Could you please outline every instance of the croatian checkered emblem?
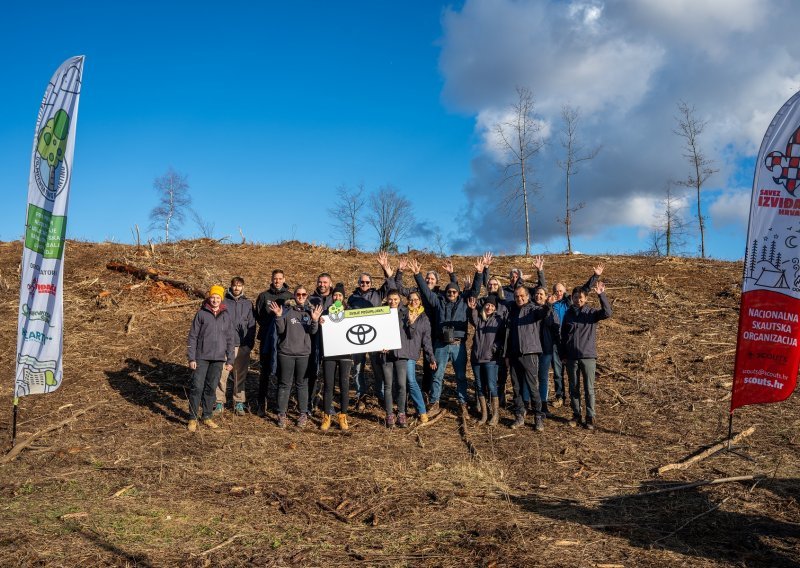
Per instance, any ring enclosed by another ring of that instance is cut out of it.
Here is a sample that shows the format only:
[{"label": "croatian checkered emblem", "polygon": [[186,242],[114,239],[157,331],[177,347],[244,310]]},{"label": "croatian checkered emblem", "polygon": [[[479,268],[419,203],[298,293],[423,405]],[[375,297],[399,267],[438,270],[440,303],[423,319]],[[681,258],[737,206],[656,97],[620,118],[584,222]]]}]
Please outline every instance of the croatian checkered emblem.
[{"label": "croatian checkered emblem", "polygon": [[790,194],[794,196],[796,188],[800,185],[800,126],[792,135],[787,145],[785,155],[777,151],[771,152],[765,159],[766,168],[770,171],[779,175],[773,177],[774,182],[783,185]]}]

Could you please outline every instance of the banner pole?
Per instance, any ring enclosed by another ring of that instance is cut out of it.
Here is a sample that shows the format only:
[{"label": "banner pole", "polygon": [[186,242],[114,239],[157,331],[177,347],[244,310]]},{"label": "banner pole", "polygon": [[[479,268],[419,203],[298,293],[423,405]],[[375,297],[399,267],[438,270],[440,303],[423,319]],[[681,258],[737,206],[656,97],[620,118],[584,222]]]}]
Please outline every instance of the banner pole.
[{"label": "banner pole", "polygon": [[12,437],[11,444],[12,448],[14,447],[16,438],[17,429],[18,407],[19,398],[16,395],[13,399],[13,404],[12,427]]},{"label": "banner pole", "polygon": [[729,418],[728,439],[728,446],[727,448],[728,452],[731,452],[732,428],[733,415],[733,411],[732,410],[729,414]]}]

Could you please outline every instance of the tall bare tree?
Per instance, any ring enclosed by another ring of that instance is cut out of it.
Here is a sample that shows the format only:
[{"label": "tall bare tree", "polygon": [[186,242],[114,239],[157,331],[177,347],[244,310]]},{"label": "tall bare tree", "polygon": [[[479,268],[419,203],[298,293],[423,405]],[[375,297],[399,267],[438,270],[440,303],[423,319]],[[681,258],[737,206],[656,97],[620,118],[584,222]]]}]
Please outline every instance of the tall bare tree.
[{"label": "tall bare tree", "polygon": [[400,194],[392,185],[386,185],[373,192],[369,198],[369,212],[366,218],[369,225],[373,227],[377,235],[379,244],[379,250],[387,252],[397,252],[401,240],[409,236],[415,223],[415,219],[411,202]]},{"label": "tall bare tree", "polygon": [[713,161],[707,158],[700,147],[699,138],[703,132],[708,121],[697,119],[695,106],[689,106],[684,100],[678,103],[678,115],[676,119],[679,127],[672,132],[684,139],[684,151],[683,155],[689,163],[691,170],[686,179],[676,182],[682,186],[694,189],[696,193],[697,216],[700,235],[700,244],[701,258],[705,258],[705,251],[704,234],[705,224],[701,206],[701,191],[704,184],[717,170],[712,167]]},{"label": "tall bare tree", "polygon": [[676,196],[674,189],[675,182],[669,181],[664,188],[665,195],[660,204],[662,208],[662,213],[657,219],[652,235],[653,252],[659,256],[670,257],[686,245],[687,225],[683,215],[683,209],[680,196]]},{"label": "tall bare tree", "polygon": [[151,229],[164,230],[165,242],[169,241],[170,235],[170,230],[178,227],[185,221],[185,210],[191,205],[191,198],[189,191],[188,176],[180,174],[170,167],[165,174],[154,179],[153,186],[159,197],[158,205],[150,211]]},{"label": "tall bare tree", "polygon": [[354,250],[358,248],[358,236],[361,226],[361,212],[366,202],[365,190],[363,182],[354,189],[349,189],[345,183],[336,188],[336,202],[327,210],[333,219],[332,224],[338,235],[344,239],[349,250]]},{"label": "tall bare tree", "polygon": [[534,98],[530,89],[518,86],[516,90],[518,99],[509,107],[511,119],[494,125],[494,132],[499,141],[507,159],[503,167],[503,175],[499,185],[506,187],[506,195],[504,203],[509,210],[522,213],[525,229],[526,246],[525,255],[530,256],[530,229],[531,195],[536,192],[537,187],[533,180],[532,158],[540,151],[544,144],[540,134],[541,127],[534,114]]},{"label": "tall bare tree", "polygon": [[586,205],[582,201],[572,207],[570,203],[571,178],[579,173],[578,165],[582,162],[590,160],[596,157],[600,150],[600,145],[586,151],[577,134],[580,117],[580,110],[569,105],[563,105],[561,111],[563,125],[561,133],[561,144],[565,151],[565,159],[557,161],[558,166],[565,171],[565,195],[566,199],[565,216],[562,221],[565,226],[567,242],[567,251],[572,254],[571,237],[572,215]]}]

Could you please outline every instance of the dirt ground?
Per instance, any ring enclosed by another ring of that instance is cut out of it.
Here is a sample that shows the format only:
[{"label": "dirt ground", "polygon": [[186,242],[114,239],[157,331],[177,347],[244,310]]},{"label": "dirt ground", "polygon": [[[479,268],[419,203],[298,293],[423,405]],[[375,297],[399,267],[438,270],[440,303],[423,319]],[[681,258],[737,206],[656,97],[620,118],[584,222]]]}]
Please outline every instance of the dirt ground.
[{"label": "dirt ground", "polygon": [[[470,424],[464,429],[450,416],[423,428],[386,430],[376,407],[351,415],[351,430],[322,433],[316,428],[279,430],[270,417],[221,415],[222,430],[188,433],[186,335],[198,303],[181,290],[106,269],[109,260],[126,262],[203,289],[241,274],[251,299],[266,287],[271,269],[284,268],[289,283],[314,286],[316,274],[326,269],[351,289],[360,270],[381,273],[373,256],[293,242],[268,246],[220,244],[206,239],[139,249],[118,244],[69,242],[66,250],[64,382],[58,392],[20,399],[19,439],[73,417],[61,428],[40,436],[12,461],[0,464],[0,566],[490,566],[800,566],[800,411],[797,394],[780,404],[745,407],[735,414],[734,431],[756,426],[740,455],[723,452],[682,470],[655,475],[654,468],[680,460],[726,438],[742,267],[740,263],[640,257],[545,256],[547,281],[583,284],[599,261],[615,315],[600,325],[597,390],[598,430],[567,427],[568,408],[556,409],[543,432],[509,429],[510,413],[493,429]],[[21,245],[0,242],[0,344],[1,398],[9,403],[0,420],[4,451],[9,448]],[[700,480],[759,475],[756,479],[658,492],[653,491]],[[501,256],[491,271],[504,277],[513,265],[532,272],[530,260]],[[470,275],[473,259],[453,258],[458,275]],[[247,391],[251,396],[258,380],[258,360],[252,358]],[[441,260],[422,253],[423,268],[439,268]],[[448,368],[446,396],[453,393],[453,375]]]}]

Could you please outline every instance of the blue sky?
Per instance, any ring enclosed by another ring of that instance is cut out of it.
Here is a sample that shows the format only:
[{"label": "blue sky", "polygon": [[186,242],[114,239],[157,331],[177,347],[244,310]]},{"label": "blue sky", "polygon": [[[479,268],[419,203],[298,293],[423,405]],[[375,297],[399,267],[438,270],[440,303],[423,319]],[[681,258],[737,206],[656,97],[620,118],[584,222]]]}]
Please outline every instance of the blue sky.
[{"label": "blue sky", "polygon": [[[76,3],[48,24],[44,4],[6,6],[0,29],[0,45],[5,56],[2,99],[5,116],[0,135],[0,187],[9,198],[0,214],[0,240],[14,240],[22,234],[31,145],[38,104],[51,74],[69,55],[86,55],[73,172],[68,231],[71,238],[130,242],[134,223],[145,229],[157,198],[151,183],[170,166],[188,176],[195,209],[215,226],[215,234],[238,240],[239,226],[248,240],[267,243],[293,238],[337,245],[328,211],[338,185],[394,186],[412,202],[420,225],[406,245],[432,248],[431,234],[439,230],[452,253],[521,252],[524,243],[509,216],[496,206],[502,199],[490,166],[500,159],[488,133],[513,99],[515,84],[533,88],[548,144],[534,162],[540,190],[533,219],[533,252],[558,252],[565,248],[559,217],[561,181],[554,161],[558,158],[558,108],[563,101],[581,107],[586,142],[604,149],[574,180],[577,198],[587,203],[575,228],[575,248],[584,252],[633,252],[648,249],[651,226],[666,178],[686,175],[678,141],[672,133],[676,101],[688,99],[709,122],[705,143],[720,172],[711,181],[703,203],[710,224],[706,248],[717,258],[740,258],[743,253],[753,156],[771,117],[800,84],[797,48],[763,38],[749,48],[776,59],[766,71],[773,86],[740,88],[759,78],[746,75],[759,56],[726,52],[779,23],[762,18],[758,3],[740,0],[727,17],[708,10],[716,31],[687,44],[684,16],[652,2],[546,2],[494,0],[441,3],[423,0],[407,2],[208,3],[198,2]],[[376,247],[371,228],[364,226],[360,240],[364,249]],[[733,56],[742,71],[719,73]],[[194,236],[199,230],[188,220],[179,234]]]}]

